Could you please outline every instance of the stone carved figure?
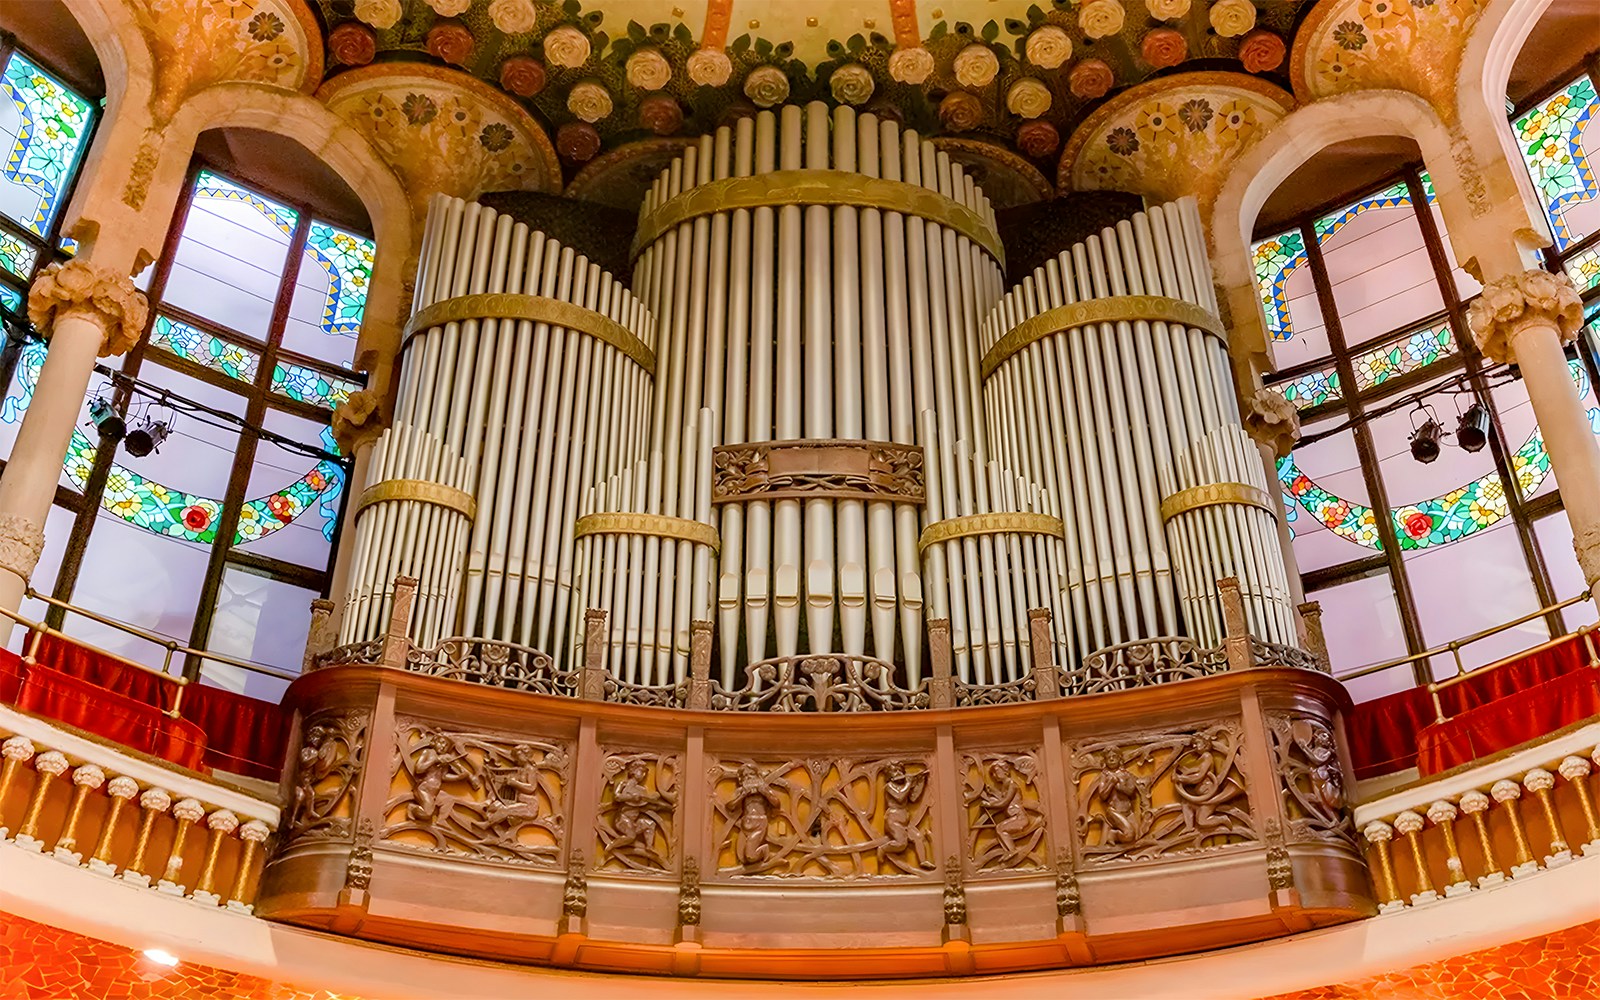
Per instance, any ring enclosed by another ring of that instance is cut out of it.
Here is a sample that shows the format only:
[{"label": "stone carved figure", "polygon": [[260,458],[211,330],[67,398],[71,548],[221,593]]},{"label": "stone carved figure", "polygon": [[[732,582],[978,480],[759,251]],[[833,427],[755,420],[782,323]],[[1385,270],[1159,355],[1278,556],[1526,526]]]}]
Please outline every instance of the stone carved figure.
[{"label": "stone carved figure", "polygon": [[1191,730],[1139,733],[1094,740],[1076,746],[1072,759],[1073,786],[1078,789],[1080,857],[1088,864],[1151,859],[1177,854],[1207,851],[1256,840],[1255,824],[1248,806],[1248,787],[1241,763],[1242,732],[1237,722],[1223,722]]},{"label": "stone carved figure", "polygon": [[1284,809],[1289,820],[1287,834],[1288,841],[1334,840],[1356,847],[1355,828],[1347,807],[1343,767],[1331,725],[1323,719],[1297,713],[1269,714],[1268,723]]},{"label": "stone carved figure", "polygon": [[294,784],[291,793],[288,826],[288,842],[309,839],[342,838],[349,835],[353,788],[363,750],[366,718],[360,715],[343,716],[323,714],[306,720],[302,743],[296,755]]},{"label": "stone carved figure", "polygon": [[560,854],[564,834],[563,809],[569,759],[565,746],[546,741],[518,741],[489,734],[447,731],[417,720],[398,720],[395,770],[403,787],[385,803],[386,823],[379,838],[391,846],[442,853],[465,854],[499,861],[554,866]]},{"label": "stone carved figure", "polygon": [[669,871],[676,797],[673,791],[675,758],[669,755],[636,754],[610,756],[603,767],[609,779],[602,801],[597,829],[599,845],[598,866],[601,870]]},{"label": "stone carved figure", "polygon": [[900,758],[860,760],[824,758],[767,763],[747,760],[714,765],[710,774],[714,819],[714,837],[722,857],[719,868],[742,875],[839,878],[933,874],[937,868],[931,858],[932,814],[927,794],[928,770],[925,760]]},{"label": "stone carved figure", "polygon": [[1046,867],[1045,826],[1043,813],[1034,784],[1038,758],[1032,753],[1012,755],[985,753],[964,755],[966,781],[963,798],[968,814],[968,855],[973,871],[981,871]]}]

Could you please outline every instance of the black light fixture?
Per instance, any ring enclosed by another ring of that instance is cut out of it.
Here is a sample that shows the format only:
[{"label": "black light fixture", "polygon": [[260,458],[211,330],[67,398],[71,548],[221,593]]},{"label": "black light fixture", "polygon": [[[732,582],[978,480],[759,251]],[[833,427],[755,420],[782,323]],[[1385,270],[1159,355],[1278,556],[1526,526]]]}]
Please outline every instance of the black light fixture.
[{"label": "black light fixture", "polygon": [[1410,449],[1414,459],[1420,463],[1428,464],[1438,459],[1441,452],[1440,441],[1444,430],[1430,409],[1419,405],[1414,414],[1420,412],[1426,414],[1426,418],[1419,426],[1413,421],[1413,433],[1410,439]]},{"label": "black light fixture", "polygon": [[170,424],[163,420],[154,420],[146,416],[132,430],[127,433],[123,441],[125,450],[130,456],[141,458],[159,450],[159,446],[165,441],[170,432]]},{"label": "black light fixture", "polygon": [[1456,443],[1466,452],[1477,452],[1487,444],[1491,427],[1489,414],[1483,403],[1475,402],[1460,416],[1455,434]]},{"label": "black light fixture", "polygon": [[126,421],[107,398],[97,396],[89,405],[89,413],[90,423],[97,429],[101,441],[114,443],[122,439],[126,433]]}]

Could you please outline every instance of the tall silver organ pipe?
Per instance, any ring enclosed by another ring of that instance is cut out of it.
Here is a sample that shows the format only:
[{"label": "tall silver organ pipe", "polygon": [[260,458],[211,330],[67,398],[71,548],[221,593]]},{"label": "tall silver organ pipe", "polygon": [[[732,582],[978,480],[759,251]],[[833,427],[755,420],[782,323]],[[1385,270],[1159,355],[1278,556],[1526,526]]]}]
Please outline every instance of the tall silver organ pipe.
[{"label": "tall silver organ pipe", "polygon": [[1241,424],[1197,208],[1192,198],[1145,211],[1064,251],[1004,296],[986,323],[981,373],[997,455],[1063,501],[1068,602],[1079,648],[1086,651],[1153,636],[1188,633],[1208,644],[1224,636],[1215,581],[1231,576],[1240,579],[1251,634],[1277,643],[1296,642],[1291,599],[1263,471]]}]

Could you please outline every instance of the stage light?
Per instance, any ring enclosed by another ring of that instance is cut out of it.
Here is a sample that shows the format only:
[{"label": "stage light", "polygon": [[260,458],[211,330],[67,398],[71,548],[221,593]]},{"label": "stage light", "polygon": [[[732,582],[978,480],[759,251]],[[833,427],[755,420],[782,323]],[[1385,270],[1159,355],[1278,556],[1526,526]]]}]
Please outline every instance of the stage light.
[{"label": "stage light", "polygon": [[148,948],[143,951],[143,957],[150,961],[163,966],[174,967],[179,964],[179,958],[171,953],[159,948]]},{"label": "stage light", "polygon": [[90,403],[89,410],[90,422],[97,430],[102,441],[114,443],[123,438],[126,432],[126,422],[109,401],[102,397],[97,397]]},{"label": "stage light", "polygon": [[1490,417],[1486,407],[1480,403],[1474,403],[1465,413],[1461,414],[1455,434],[1456,443],[1466,452],[1478,452],[1488,443],[1488,436],[1491,430]]},{"label": "stage light", "polygon": [[1410,440],[1410,449],[1414,459],[1420,463],[1426,464],[1431,463],[1439,457],[1441,449],[1440,441],[1443,431],[1438,421],[1431,416],[1414,430]]},{"label": "stage light", "polygon": [[133,457],[144,457],[159,450],[159,446],[165,441],[171,431],[167,421],[157,421],[146,418],[127,433],[123,441],[126,452]]}]

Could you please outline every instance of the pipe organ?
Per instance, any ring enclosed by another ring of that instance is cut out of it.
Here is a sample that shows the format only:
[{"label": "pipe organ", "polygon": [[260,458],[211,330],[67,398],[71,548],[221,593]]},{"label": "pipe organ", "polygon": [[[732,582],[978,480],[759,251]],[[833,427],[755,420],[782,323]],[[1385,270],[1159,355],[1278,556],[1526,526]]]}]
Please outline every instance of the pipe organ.
[{"label": "pipe organ", "polygon": [[[661,687],[689,676],[695,621],[712,622],[715,679],[730,690],[760,661],[827,653],[878,663],[915,687],[925,674],[926,619],[948,619],[954,672],[970,685],[1014,682],[1041,656],[1070,669],[1087,653],[1124,642],[1184,634],[1211,644],[1223,637],[1216,579],[1239,577],[1252,636],[1293,645],[1296,629],[1263,466],[1240,421],[1197,210],[1192,200],[1151,208],[1066,250],[1008,291],[994,213],[981,190],[945,153],[898,123],[819,103],[761,112],[699,139],[654,182],[641,209],[630,289],[569,247],[490,208],[441,197],[431,206],[393,423],[368,460],[342,641],[361,642],[382,633],[391,578],[400,572],[420,580],[411,637],[423,645],[453,634],[534,647],[569,672],[582,661],[585,610],[607,612],[606,668],[623,683]],[[1048,649],[1032,649],[1030,610],[1049,609]]]}]

